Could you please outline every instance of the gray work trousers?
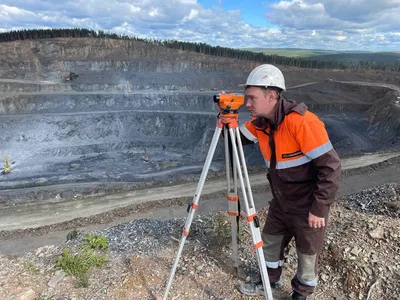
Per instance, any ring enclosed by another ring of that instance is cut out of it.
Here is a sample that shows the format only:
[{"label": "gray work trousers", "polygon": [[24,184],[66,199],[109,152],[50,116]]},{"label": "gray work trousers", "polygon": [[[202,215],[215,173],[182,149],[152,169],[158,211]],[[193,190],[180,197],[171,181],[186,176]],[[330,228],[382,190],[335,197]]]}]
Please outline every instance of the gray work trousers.
[{"label": "gray work trousers", "polygon": [[282,268],[284,261],[284,251],[290,241],[294,236],[298,261],[297,272],[291,282],[293,290],[294,290],[305,296],[312,294],[318,282],[318,258],[323,246],[326,225],[324,228],[310,228],[308,224],[308,215],[296,215],[284,212],[278,207],[274,206],[270,206],[265,225],[262,232],[263,246],[263,250],[267,267],[270,282],[274,283],[279,281],[282,273]]}]

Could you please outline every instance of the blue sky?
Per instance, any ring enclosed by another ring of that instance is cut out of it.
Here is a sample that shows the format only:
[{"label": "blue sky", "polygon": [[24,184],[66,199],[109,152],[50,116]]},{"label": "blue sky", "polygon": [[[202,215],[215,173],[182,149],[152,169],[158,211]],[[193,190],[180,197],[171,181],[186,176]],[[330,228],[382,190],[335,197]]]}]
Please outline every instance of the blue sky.
[{"label": "blue sky", "polygon": [[342,50],[387,51],[400,51],[400,0],[241,0],[76,0],[58,1],[42,0],[0,0],[0,32],[19,29],[36,28],[59,28],[74,27],[105,31],[134,36],[161,39],[174,39],[195,42],[203,42],[213,45],[240,48],[294,48]]},{"label": "blue sky", "polygon": [[244,1],[234,0],[228,1],[219,0],[221,1],[213,0],[202,0],[197,2],[209,9],[214,6],[221,7],[225,10],[239,10],[244,21],[249,24],[255,26],[273,26],[264,15],[268,10],[268,4],[271,4],[275,1],[256,1],[252,0]]}]

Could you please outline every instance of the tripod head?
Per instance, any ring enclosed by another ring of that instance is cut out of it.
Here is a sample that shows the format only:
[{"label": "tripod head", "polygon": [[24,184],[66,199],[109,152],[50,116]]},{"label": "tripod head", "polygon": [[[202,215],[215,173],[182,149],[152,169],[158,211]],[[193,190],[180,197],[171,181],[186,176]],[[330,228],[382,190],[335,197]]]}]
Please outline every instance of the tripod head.
[{"label": "tripod head", "polygon": [[217,95],[214,95],[213,98],[214,102],[219,104],[219,106],[222,110],[221,114],[224,115],[230,115],[232,114],[237,116],[239,108],[244,104],[244,95],[237,95],[234,93],[229,94],[221,93]]}]

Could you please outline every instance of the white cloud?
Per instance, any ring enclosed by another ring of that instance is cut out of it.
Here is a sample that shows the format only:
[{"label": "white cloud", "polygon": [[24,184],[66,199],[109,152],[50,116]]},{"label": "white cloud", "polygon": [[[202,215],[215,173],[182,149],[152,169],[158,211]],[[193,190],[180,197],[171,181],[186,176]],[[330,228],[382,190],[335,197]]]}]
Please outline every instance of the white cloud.
[{"label": "white cloud", "polygon": [[32,12],[24,9],[16,8],[18,7],[3,5],[4,4],[0,5],[0,19],[4,22],[9,22],[18,19],[22,21],[27,21],[29,20],[39,18]]},{"label": "white cloud", "polygon": [[187,17],[186,15],[183,21],[188,21],[196,18],[197,16],[198,18],[199,12],[199,11],[195,9],[191,9],[190,13]]},{"label": "white cloud", "polygon": [[[302,34],[303,31],[312,31],[311,35],[314,39],[313,46],[316,47],[336,49],[340,47],[343,49],[376,50],[396,50],[400,49],[400,40],[394,39],[392,33],[400,30],[400,0],[292,0],[288,1],[278,1],[270,5],[270,11],[265,15],[271,23],[279,24],[289,34],[297,34],[301,39],[294,42],[295,45],[304,45],[306,40]],[[390,35],[393,43],[388,48],[388,44],[385,42]],[[332,40],[340,43],[333,46]]]},{"label": "white cloud", "polygon": [[102,30],[142,37],[161,39],[177,39],[230,47],[290,47],[313,48],[376,50],[400,50],[400,0],[295,0],[277,1],[268,7],[266,17],[271,27],[258,27],[245,23],[239,10],[224,10],[216,4],[221,4],[222,0],[215,0],[216,6],[207,10],[195,0],[73,0],[61,1],[39,0],[2,0],[0,7],[0,29],[6,30],[28,28],[47,28],[82,27],[97,30]]},{"label": "white cloud", "polygon": [[377,1],[371,0],[293,0],[291,1],[280,1],[271,5],[271,12],[267,14],[269,20],[280,25],[298,29],[312,29],[317,27],[328,29],[348,29],[374,27],[378,30],[382,28],[388,29],[393,28],[398,28],[400,16],[400,0],[381,0]]},{"label": "white cloud", "polygon": [[329,16],[345,21],[360,23],[367,23],[375,19],[375,20],[383,16],[392,11],[397,9],[397,14],[399,14],[400,0],[358,0],[309,0],[312,2],[319,2],[324,5],[326,11]]}]

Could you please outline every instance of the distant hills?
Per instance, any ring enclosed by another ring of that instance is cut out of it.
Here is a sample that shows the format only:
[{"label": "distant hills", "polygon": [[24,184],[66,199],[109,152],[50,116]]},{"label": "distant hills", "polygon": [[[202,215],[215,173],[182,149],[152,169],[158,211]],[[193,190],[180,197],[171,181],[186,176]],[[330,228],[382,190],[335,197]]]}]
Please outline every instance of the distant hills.
[{"label": "distant hills", "polygon": [[320,55],[324,55],[337,54],[342,53],[342,52],[331,50],[312,49],[290,48],[244,48],[243,50],[253,51],[258,53],[262,53],[268,55],[274,55],[290,57],[302,57],[306,58],[315,56]]},{"label": "distant hills", "polygon": [[378,63],[400,63],[400,53],[392,52],[385,52],[363,53],[344,53],[333,54],[325,55],[320,55],[313,57],[314,59],[325,60],[336,61],[349,62],[353,62],[357,61],[366,62],[372,61]]},{"label": "distant hills", "polygon": [[7,43],[15,41],[34,40],[44,40],[56,38],[74,38],[78,39],[82,38],[124,40],[128,48],[129,41],[138,41],[153,45],[185,51],[200,53],[200,54],[258,62],[275,64],[293,67],[319,69],[353,69],[382,70],[400,72],[400,52],[379,52],[375,53],[365,52],[344,52],[324,50],[296,49],[292,48],[280,49],[265,49],[261,48],[243,49],[237,49],[210,45],[205,43],[197,43],[173,40],[165,40],[145,39],[123,35],[118,35],[114,33],[110,34],[100,30],[96,31],[83,28],[65,28],[63,29],[37,29],[17,30],[0,33],[0,43]]},{"label": "distant hills", "polygon": [[347,63],[362,62],[389,63],[400,63],[400,51],[384,52],[353,51],[341,51],[317,49],[286,48],[246,48],[241,50],[253,51],[257,53],[262,53],[266,55],[273,55],[290,57],[303,58],[307,58],[315,60],[326,61],[338,61]]}]

